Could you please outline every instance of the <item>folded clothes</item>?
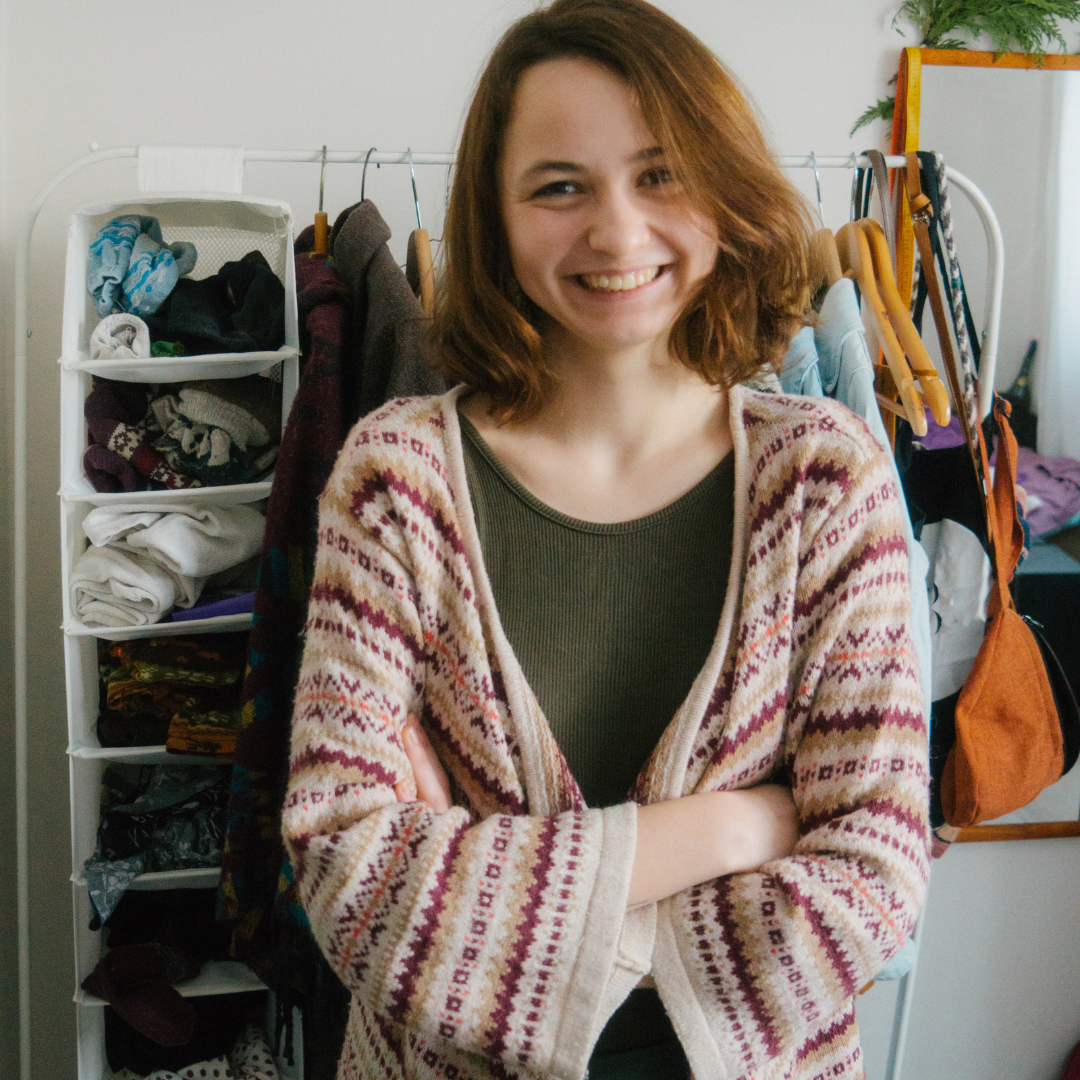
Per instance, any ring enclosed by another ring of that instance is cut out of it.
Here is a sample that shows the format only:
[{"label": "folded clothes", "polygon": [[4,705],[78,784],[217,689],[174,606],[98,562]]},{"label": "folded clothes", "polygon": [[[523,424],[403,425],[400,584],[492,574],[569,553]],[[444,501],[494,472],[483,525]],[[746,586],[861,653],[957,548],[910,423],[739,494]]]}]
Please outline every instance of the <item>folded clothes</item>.
[{"label": "folded clothes", "polygon": [[247,654],[247,633],[142,639],[120,642],[99,641],[100,710],[97,728],[101,746],[168,745],[171,729],[175,725],[171,739],[176,752],[232,756],[236,736],[221,733],[233,731],[239,722],[239,695]]},{"label": "folded clothes", "polygon": [[235,752],[237,735],[241,720],[241,712],[238,693],[236,704],[232,709],[206,709],[204,698],[199,695],[190,695],[171,720],[166,740],[166,750],[172,753],[224,757],[232,757]]},{"label": "folded clothes", "polygon": [[194,1007],[175,990],[173,984],[192,980],[199,972],[201,964],[193,962],[177,949],[156,942],[113,947],[101,958],[91,973],[81,984],[82,989],[106,1001],[122,1019],[147,1038],[164,1047],[183,1046],[190,1042],[194,1034],[196,1015]]},{"label": "folded clothes", "polygon": [[191,608],[183,611],[174,611],[172,621],[177,622],[239,614],[250,613],[254,612],[255,591],[249,591],[239,595],[205,603],[201,600]]},{"label": "folded clothes", "polygon": [[230,767],[160,765],[148,768],[109,766],[103,775],[100,819],[95,852],[84,863],[90,897],[96,914],[93,930],[109,917],[129,884],[140,873],[219,866],[231,773]]},{"label": "folded clothes", "polygon": [[85,452],[83,459],[84,472],[95,491],[100,493],[115,492],[130,492],[146,490],[148,481],[131,465],[130,461],[118,454],[96,444],[91,444]]},{"label": "folded clothes", "polygon": [[209,485],[239,484],[256,479],[269,469],[276,457],[281,421],[280,387],[268,379],[253,376],[235,380],[208,380],[188,385],[175,394],[166,395],[152,402],[153,415],[164,434],[153,443],[173,470]]},{"label": "folded clothes", "polygon": [[150,356],[150,345],[149,330],[145,322],[136,315],[124,313],[108,315],[102,319],[91,334],[89,349],[91,360],[116,359],[144,359]]},{"label": "folded clothes", "polygon": [[160,452],[153,447],[153,441],[161,435],[161,430],[150,408],[151,389],[142,385],[95,378],[91,392],[83,405],[89,433],[95,445],[89,446],[84,456],[84,469],[96,491],[143,490],[151,483],[167,488],[178,489],[202,486],[198,479],[183,475],[172,468]]},{"label": "folded clothes", "polygon": [[238,261],[225,263],[217,274],[197,281],[183,278],[177,282],[168,299],[148,322],[153,340],[179,341],[193,354],[228,352],[274,351],[284,343],[284,287],[260,251],[254,249]]},{"label": "folded clothes", "polygon": [[260,550],[265,523],[263,515],[249,505],[200,506],[187,503],[169,504],[169,510],[164,512],[158,504],[131,503],[121,506],[96,507],[84,519],[83,530],[94,547],[107,546],[151,559],[172,575],[178,586],[177,606],[188,608],[195,602],[207,577],[242,563]]},{"label": "folded clothes", "polygon": [[1038,536],[1052,533],[1080,522],[1080,461],[1069,457],[1042,455],[1027,447],[1019,447],[1017,461],[1017,481],[1025,490],[1030,499],[1027,518],[1033,535]]},{"label": "folded clothes", "polygon": [[[225,998],[195,998],[192,1003],[197,1015],[190,1053],[186,1048],[162,1048],[141,1036],[112,1014],[106,1013],[106,1040],[107,1054],[114,1080],[214,1080],[215,1076],[223,1080],[278,1080],[279,1074],[266,1036],[257,1023],[246,1022],[243,1016],[258,1009],[257,1002],[243,1003],[236,995]],[[222,1045],[223,1035],[228,1039],[220,1054],[201,1056],[195,1049],[210,1045],[215,1050]],[[167,1059],[170,1065],[147,1071],[149,1065]],[[126,1061],[134,1061],[138,1069],[129,1068]]]},{"label": "folded clothes", "polygon": [[71,606],[79,620],[85,624],[112,627],[147,625],[161,620],[173,607],[177,601],[175,576],[166,571],[160,564],[142,554],[121,551],[115,548],[91,546],[76,560],[70,575]]},{"label": "folded clothes", "polygon": [[171,636],[106,643],[106,656],[133,679],[146,683],[166,681],[204,687],[224,687],[236,685],[242,676],[246,660],[247,633],[207,634],[178,637]]},{"label": "folded clothes", "polygon": [[99,316],[104,317],[116,309],[140,315],[150,315],[157,311],[173,290],[181,277],[194,269],[198,257],[193,244],[181,242],[165,246],[158,220],[151,216],[126,215],[114,219],[103,227],[89,249],[87,267],[87,287]]}]

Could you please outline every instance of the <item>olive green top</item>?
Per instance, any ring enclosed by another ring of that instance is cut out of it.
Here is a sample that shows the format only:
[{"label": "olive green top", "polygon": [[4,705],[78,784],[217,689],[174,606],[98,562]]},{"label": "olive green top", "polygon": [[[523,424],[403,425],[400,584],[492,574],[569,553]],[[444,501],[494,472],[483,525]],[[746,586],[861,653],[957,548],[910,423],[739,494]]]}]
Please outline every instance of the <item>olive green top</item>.
[{"label": "olive green top", "polygon": [[466,475],[483,557],[501,624],[589,806],[604,807],[626,801],[632,785],[705,662],[718,627],[730,568],[734,501],[734,454],[730,455],[677,501],[643,518],[612,524],[592,523],[565,516],[538,500],[506,469],[467,418],[460,415]]}]

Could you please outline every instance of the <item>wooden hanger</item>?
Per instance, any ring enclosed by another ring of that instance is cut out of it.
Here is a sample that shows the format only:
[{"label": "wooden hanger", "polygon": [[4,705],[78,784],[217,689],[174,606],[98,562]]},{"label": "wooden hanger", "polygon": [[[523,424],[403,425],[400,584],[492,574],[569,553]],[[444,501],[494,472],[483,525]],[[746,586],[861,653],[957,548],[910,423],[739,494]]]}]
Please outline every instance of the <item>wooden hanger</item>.
[{"label": "wooden hanger", "polygon": [[433,262],[429,232],[422,225],[411,147],[407,149],[417,226],[410,235],[407,248],[406,277],[415,295],[419,297],[424,315],[431,316],[434,312],[434,285]]},{"label": "wooden hanger", "polygon": [[849,222],[836,232],[835,239],[844,276],[853,279],[860,291],[864,308],[870,311],[876,332],[900,397],[900,405],[879,393],[875,396],[880,406],[906,419],[917,437],[926,435],[927,427],[922,397],[890,320],[888,311],[879,291],[870,244],[864,232],[853,222]]},{"label": "wooden hanger", "polygon": [[415,295],[419,297],[422,309],[426,316],[431,316],[434,311],[434,282],[432,250],[428,230],[417,228],[410,233],[407,249],[406,277]]},{"label": "wooden hanger", "polygon": [[327,241],[328,233],[328,215],[323,211],[325,174],[327,161],[327,147],[325,144],[322,149],[322,161],[320,177],[319,200],[319,206],[314,221],[314,246],[313,251],[309,253],[309,257],[316,255],[326,255],[328,251]]},{"label": "wooden hanger", "polygon": [[930,408],[936,422],[945,427],[951,419],[949,394],[941,380],[911,319],[907,305],[900,298],[892,268],[891,254],[885,233],[879,223],[869,218],[862,218],[854,224],[864,234],[869,244],[876,282],[891,325],[910,362],[912,374],[920,384],[923,399]]},{"label": "wooden hanger", "polygon": [[835,239],[831,231],[825,227],[813,234],[810,241],[809,250],[810,279],[812,292],[816,292],[822,285],[831,286],[841,279],[843,273]]}]

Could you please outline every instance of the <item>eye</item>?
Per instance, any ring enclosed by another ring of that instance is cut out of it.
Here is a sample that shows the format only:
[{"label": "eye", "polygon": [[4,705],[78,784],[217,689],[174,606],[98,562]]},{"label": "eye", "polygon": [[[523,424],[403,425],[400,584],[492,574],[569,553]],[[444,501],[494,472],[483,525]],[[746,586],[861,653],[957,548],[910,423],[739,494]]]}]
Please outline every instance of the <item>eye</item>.
[{"label": "eye", "polygon": [[546,184],[533,193],[532,198],[537,199],[566,197],[578,194],[582,191],[576,182],[566,179],[561,179]]},{"label": "eye", "polygon": [[643,187],[662,188],[672,188],[675,184],[675,180],[670,170],[664,166],[654,166],[645,171],[639,179],[639,185]]}]

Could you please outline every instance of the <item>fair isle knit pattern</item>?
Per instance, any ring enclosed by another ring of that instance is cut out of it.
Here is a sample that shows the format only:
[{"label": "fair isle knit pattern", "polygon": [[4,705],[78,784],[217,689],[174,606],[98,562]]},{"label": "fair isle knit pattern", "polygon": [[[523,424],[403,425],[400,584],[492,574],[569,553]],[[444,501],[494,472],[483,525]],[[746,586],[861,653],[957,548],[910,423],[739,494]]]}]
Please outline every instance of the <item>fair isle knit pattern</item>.
[{"label": "fair isle knit pattern", "polygon": [[[455,390],[442,397],[397,400],[360,421],[347,440],[321,502],[319,547],[294,718],[290,782],[283,816],[284,836],[315,937],[354,999],[338,1080],[485,1080],[552,1077],[580,1080],[605,1020],[650,970],[698,1080],[805,1080],[863,1075],[852,997],[902,945],[914,923],[928,877],[927,748],[918,669],[909,632],[907,555],[888,464],[861,421],[835,402],[733,390],[729,393],[736,466],[734,555],[723,613],[710,656],[639,778],[632,796],[641,804],[706,790],[745,788],[772,779],[792,785],[802,835],[793,856],[626,910],[636,839],[636,806],[587,809],[500,626],[483,565],[465,482]],[[419,803],[397,803],[393,786],[411,775],[400,732],[409,714],[419,716],[451,778],[456,806],[439,817]]]}]

